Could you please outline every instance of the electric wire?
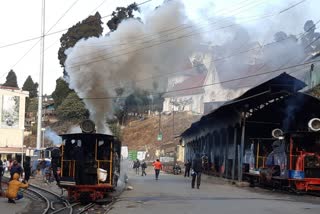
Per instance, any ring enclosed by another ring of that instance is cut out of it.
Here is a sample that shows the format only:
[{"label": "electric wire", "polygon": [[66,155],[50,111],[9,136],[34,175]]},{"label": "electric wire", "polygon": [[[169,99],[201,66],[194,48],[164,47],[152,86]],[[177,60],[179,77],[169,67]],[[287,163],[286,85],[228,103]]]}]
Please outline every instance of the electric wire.
[{"label": "electric wire", "polygon": [[[228,80],[219,81],[212,83],[204,85],[191,87],[184,88],[182,89],[170,90],[162,92],[151,92],[150,95],[161,95],[170,93],[183,91],[201,88],[208,87],[214,85],[221,84],[238,81],[241,80],[260,76],[278,72],[283,71],[290,69],[301,67],[303,67],[299,69],[291,72],[292,73],[298,72],[303,70],[303,69],[307,68],[307,66],[316,62],[320,62],[320,58],[319,60],[314,60],[311,62],[306,62],[289,66],[283,68],[266,71],[262,73],[257,73],[240,77],[228,79]],[[125,98],[128,96],[108,96],[106,97],[81,97],[80,99],[84,100],[87,99],[94,99],[98,100],[111,99],[121,98]]]},{"label": "electric wire", "polygon": [[[116,55],[109,54],[101,56],[94,58],[92,58],[88,61],[82,62],[77,64],[77,63],[72,64],[64,67],[67,69],[68,68],[72,68],[77,67],[83,65],[87,65],[93,63],[95,63],[101,61],[108,60],[113,58],[118,57],[132,53],[138,52],[138,51],[157,46],[173,41],[180,39],[187,38],[194,36],[199,34],[212,32],[212,30],[204,32],[198,32],[192,33],[185,35],[178,36],[174,38],[163,41],[143,47],[123,53],[120,53]],[[253,21],[266,18],[279,14],[279,12],[276,13],[270,14],[269,14],[262,16],[260,16],[257,18],[249,20],[247,21]],[[238,24],[232,24],[230,25],[221,27],[221,28],[215,29],[213,30],[218,30],[223,29],[237,25],[240,25]],[[124,49],[119,51],[127,50],[128,48]],[[71,61],[74,58],[70,58]]]},{"label": "electric wire", "polygon": [[[43,36],[38,36],[36,37],[32,37],[28,39],[23,40],[11,43],[3,45],[0,46],[0,49],[8,47],[17,45],[23,43],[31,41],[38,39],[39,39]],[[64,29],[63,29],[53,32],[45,34],[45,37],[48,36],[60,33],[68,30],[70,28],[66,28]],[[149,2],[154,0],[150,0],[137,4],[138,6]],[[106,18],[111,16],[113,14],[111,14],[101,17],[101,19]],[[90,22],[88,21],[87,23],[90,23],[91,21]]]},{"label": "electric wire", "polygon": [[[135,84],[136,83],[152,79],[162,78],[166,78],[171,75],[181,73],[187,72],[185,71],[179,71],[177,72],[170,72],[162,74],[161,74],[154,76],[148,77],[141,79],[135,81]],[[229,58],[236,55],[237,54],[232,54],[232,55],[222,58],[215,59],[210,62],[215,62],[219,61],[223,59]],[[311,27],[308,29],[303,33],[296,39],[300,39],[312,29],[314,27]],[[285,39],[284,39],[274,42],[264,45],[264,47],[280,42],[284,41],[285,40],[290,39],[289,37]],[[265,69],[266,64],[265,62],[256,72],[257,73],[259,73],[264,67]],[[110,89],[111,89],[117,86],[109,86],[111,87],[106,87]],[[315,26],[320,22],[320,18],[315,24]],[[130,81],[126,82],[129,83],[129,82]],[[243,51],[246,52],[248,51]],[[241,53],[243,53],[242,51]]]}]

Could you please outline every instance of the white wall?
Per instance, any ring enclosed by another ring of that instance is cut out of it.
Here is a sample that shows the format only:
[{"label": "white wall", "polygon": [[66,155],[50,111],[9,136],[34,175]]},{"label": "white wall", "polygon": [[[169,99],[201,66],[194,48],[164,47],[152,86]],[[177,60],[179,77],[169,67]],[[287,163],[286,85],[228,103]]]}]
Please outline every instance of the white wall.
[{"label": "white wall", "polygon": [[[192,99],[192,103],[189,104],[185,106],[183,111],[191,111],[197,113],[202,114],[204,110],[203,101],[203,94],[198,94],[196,95],[183,96],[175,97],[177,100],[177,101],[181,100],[185,100]],[[163,107],[163,111],[166,112],[171,112],[172,110],[177,111],[179,111],[179,107],[175,106],[172,105],[170,101],[171,101],[172,97],[166,97],[164,100]]]}]

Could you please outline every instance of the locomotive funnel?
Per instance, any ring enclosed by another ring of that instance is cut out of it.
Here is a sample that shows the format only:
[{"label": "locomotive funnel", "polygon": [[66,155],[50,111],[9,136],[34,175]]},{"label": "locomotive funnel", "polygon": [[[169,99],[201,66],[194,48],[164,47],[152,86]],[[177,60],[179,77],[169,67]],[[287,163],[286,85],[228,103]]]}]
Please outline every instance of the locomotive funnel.
[{"label": "locomotive funnel", "polygon": [[314,118],[310,120],[308,124],[309,129],[316,132],[319,131],[320,131],[320,119],[318,118]]},{"label": "locomotive funnel", "polygon": [[95,123],[91,120],[85,120],[80,123],[80,127],[83,133],[94,133],[95,131]]},{"label": "locomotive funnel", "polygon": [[281,129],[277,128],[278,129],[274,129],[272,132],[272,135],[273,137],[278,139],[283,135],[283,131]]}]

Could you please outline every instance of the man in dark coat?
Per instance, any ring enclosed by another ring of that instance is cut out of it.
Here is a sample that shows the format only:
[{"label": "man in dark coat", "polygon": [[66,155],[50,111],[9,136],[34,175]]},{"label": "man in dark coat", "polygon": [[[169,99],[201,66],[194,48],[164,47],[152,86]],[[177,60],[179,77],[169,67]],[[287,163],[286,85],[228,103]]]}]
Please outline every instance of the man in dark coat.
[{"label": "man in dark coat", "polygon": [[23,165],[23,169],[25,173],[25,177],[24,180],[28,182],[30,177],[31,171],[30,161],[30,157],[28,156],[26,156],[25,161]]},{"label": "man in dark coat", "polygon": [[188,161],[184,164],[185,168],[185,172],[184,177],[187,177],[185,176],[189,177],[190,176],[190,172],[191,166],[192,165],[190,160],[186,160]]},{"label": "man in dark coat", "polygon": [[146,176],[147,175],[145,171],[145,170],[147,167],[147,165],[145,161],[143,160],[141,164],[141,168],[142,172],[141,176],[145,176],[144,175]]},{"label": "man in dark coat", "polygon": [[195,157],[192,162],[192,168],[194,172],[190,175],[192,175],[192,181],[191,185],[193,189],[195,186],[195,180],[197,180],[197,189],[199,189],[201,181],[201,175],[203,168],[202,163],[202,159],[201,159],[199,154],[196,154]]},{"label": "man in dark coat", "polygon": [[1,159],[1,154],[0,156],[0,194],[2,191],[2,186],[1,185],[2,181],[2,177],[4,173],[4,169],[2,160]]},{"label": "man in dark coat", "polygon": [[139,174],[140,162],[137,158],[136,162],[135,171],[136,169],[136,174]]},{"label": "man in dark coat", "polygon": [[58,148],[53,148],[53,150],[51,152],[51,156],[52,160],[51,161],[51,165],[53,173],[54,176],[58,186],[59,184],[60,186],[60,179],[58,175],[58,169],[60,157],[60,149]]},{"label": "man in dark coat", "polygon": [[10,180],[14,179],[13,178],[14,173],[18,173],[21,177],[23,170],[20,164],[15,160],[14,159],[12,166],[10,170],[10,176],[11,176]]}]

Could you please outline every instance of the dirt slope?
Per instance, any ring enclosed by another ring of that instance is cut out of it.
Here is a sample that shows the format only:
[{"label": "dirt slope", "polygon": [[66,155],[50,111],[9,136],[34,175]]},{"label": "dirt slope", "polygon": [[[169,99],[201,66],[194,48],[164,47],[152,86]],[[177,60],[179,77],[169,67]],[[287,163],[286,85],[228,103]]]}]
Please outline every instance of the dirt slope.
[{"label": "dirt slope", "polygon": [[[179,139],[173,137],[180,135],[185,129],[189,128],[191,124],[200,118],[200,116],[185,112],[175,112],[173,117],[173,114],[167,115],[161,115],[161,129],[163,136],[162,142],[157,141],[157,136],[159,132],[159,116],[151,116],[146,119],[141,121],[139,120],[131,122],[123,129],[123,140],[122,144],[128,146],[130,150],[144,150],[148,149],[149,153],[153,153],[157,149],[161,148],[161,145],[170,143],[174,140],[175,143],[179,143]],[[174,132],[172,131],[174,127]]]}]

